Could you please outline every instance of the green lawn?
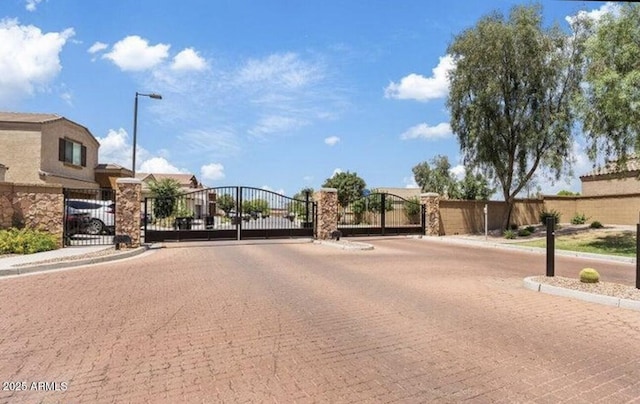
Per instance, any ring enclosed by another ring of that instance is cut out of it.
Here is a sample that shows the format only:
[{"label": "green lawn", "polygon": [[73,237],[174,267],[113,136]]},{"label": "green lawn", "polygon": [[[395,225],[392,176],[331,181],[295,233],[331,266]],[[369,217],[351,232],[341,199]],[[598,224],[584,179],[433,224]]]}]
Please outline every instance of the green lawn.
[{"label": "green lawn", "polygon": [[[614,255],[632,257],[636,257],[636,240],[635,233],[631,231],[624,231],[620,232],[588,232],[556,237],[555,243],[556,249],[599,254]],[[546,239],[540,239],[519,243],[517,245],[546,248]]]}]

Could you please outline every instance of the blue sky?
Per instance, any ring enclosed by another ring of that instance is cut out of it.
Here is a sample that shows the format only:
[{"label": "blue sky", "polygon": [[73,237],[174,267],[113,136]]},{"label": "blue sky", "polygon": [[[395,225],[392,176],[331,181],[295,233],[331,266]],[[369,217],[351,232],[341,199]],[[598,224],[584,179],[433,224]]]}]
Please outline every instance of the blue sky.
[{"label": "blue sky", "polygon": [[[0,111],[57,113],[87,127],[101,143],[100,162],[131,166],[134,92],[162,94],[163,100],[139,97],[137,170],[141,172],[192,172],[207,186],[236,185],[263,187],[290,195],[305,187],[317,188],[337,170],[357,172],[370,187],[406,187],[414,184],[410,168],[441,153],[448,156],[457,173],[461,172],[459,146],[448,125],[446,72],[452,66],[445,52],[453,37],[493,10],[507,11],[514,5],[527,3],[505,0],[484,1],[454,0],[443,2],[420,0],[186,0],[181,2],[161,0],[0,0]],[[595,12],[611,7],[611,3],[546,0],[542,2],[547,23],[566,25],[566,18],[582,10]],[[578,176],[592,169],[578,142],[576,146],[576,177],[553,184],[540,180],[542,191],[552,193],[560,189],[580,190]]]}]

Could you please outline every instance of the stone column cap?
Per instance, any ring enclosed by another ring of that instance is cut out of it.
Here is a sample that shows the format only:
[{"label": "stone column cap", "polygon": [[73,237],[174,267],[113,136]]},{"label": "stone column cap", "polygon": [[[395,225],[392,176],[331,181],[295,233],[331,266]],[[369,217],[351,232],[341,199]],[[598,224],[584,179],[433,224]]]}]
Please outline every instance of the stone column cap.
[{"label": "stone column cap", "polygon": [[425,193],[421,193],[421,196],[424,197],[436,197],[441,196],[438,193],[434,192],[429,192]]}]

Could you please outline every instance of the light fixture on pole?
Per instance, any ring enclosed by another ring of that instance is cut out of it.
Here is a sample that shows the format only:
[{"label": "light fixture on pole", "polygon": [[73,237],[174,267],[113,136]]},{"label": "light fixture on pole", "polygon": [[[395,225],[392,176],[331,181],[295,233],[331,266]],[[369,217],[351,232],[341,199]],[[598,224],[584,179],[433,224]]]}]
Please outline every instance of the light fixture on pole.
[{"label": "light fixture on pole", "polygon": [[134,111],[134,116],[133,137],[133,141],[132,164],[132,174],[135,179],[136,155],[137,130],[138,99],[139,96],[145,96],[154,99],[162,100],[162,96],[157,93],[143,93],[135,92]]}]

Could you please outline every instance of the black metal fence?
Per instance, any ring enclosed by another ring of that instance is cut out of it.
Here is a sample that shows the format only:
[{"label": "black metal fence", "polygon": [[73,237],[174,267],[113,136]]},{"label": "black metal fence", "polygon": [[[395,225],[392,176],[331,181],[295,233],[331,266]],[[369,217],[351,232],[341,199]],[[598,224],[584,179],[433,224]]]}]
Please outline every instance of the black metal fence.
[{"label": "black metal fence", "polygon": [[116,212],[115,207],[115,191],[111,189],[78,189],[64,188],[63,237],[65,246],[96,245],[109,245],[113,243],[113,236],[115,229]]},{"label": "black metal fence", "polygon": [[143,209],[144,242],[154,242],[172,240],[178,241],[197,240],[232,240],[307,237],[313,237],[315,231],[316,205],[311,199],[311,195],[305,195],[304,199],[291,198],[269,190],[250,187],[231,186],[203,189],[174,196],[145,198]]},{"label": "black metal fence", "polygon": [[338,228],[344,236],[364,236],[383,235],[424,234],[425,228],[425,206],[417,199],[405,199],[397,195],[386,193],[372,193],[351,202],[346,206],[339,208]]}]

